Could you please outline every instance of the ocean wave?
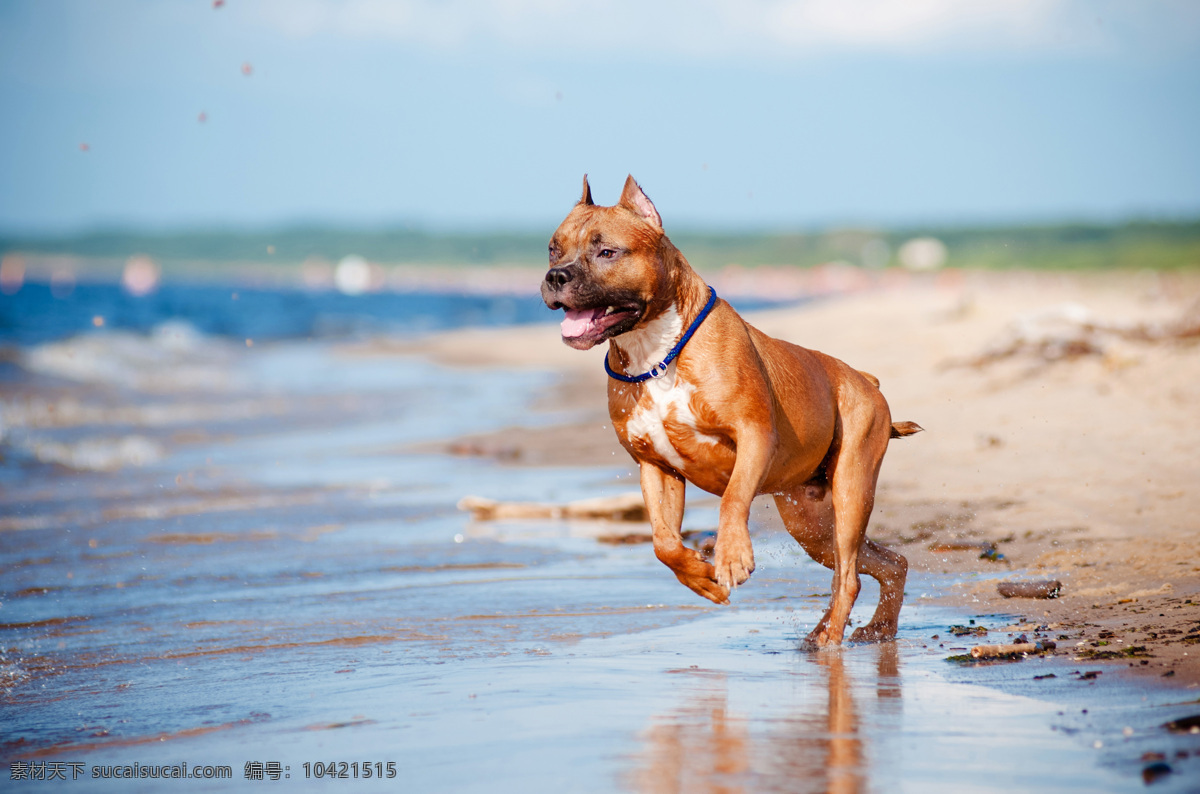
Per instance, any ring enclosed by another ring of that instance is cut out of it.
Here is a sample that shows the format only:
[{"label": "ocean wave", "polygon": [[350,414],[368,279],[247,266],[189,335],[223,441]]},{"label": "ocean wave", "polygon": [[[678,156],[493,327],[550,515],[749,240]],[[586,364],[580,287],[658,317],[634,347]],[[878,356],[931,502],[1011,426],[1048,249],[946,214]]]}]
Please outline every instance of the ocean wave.
[{"label": "ocean wave", "polygon": [[200,423],[245,421],[284,414],[288,402],[282,398],[251,398],[236,400],[180,401],[103,404],[87,402],[77,396],[58,396],[24,395],[0,398],[0,442],[7,431],[16,428],[63,428],[122,425],[150,428],[168,428],[181,425]]},{"label": "ocean wave", "polygon": [[114,438],[89,438],[71,442],[55,441],[32,437],[23,439],[15,444],[43,463],[56,464],[80,471],[115,471],[128,466],[144,466],[161,460],[165,453],[163,447],[156,442],[143,436],[134,435]]},{"label": "ocean wave", "polygon": [[124,331],[104,331],[76,336],[61,341],[41,344],[22,352],[19,359],[21,365],[30,372],[86,383],[100,383],[134,388],[148,392],[209,391],[226,391],[238,384],[230,366],[237,347],[228,341],[204,335],[183,321],[170,321],[157,326],[147,335]]}]

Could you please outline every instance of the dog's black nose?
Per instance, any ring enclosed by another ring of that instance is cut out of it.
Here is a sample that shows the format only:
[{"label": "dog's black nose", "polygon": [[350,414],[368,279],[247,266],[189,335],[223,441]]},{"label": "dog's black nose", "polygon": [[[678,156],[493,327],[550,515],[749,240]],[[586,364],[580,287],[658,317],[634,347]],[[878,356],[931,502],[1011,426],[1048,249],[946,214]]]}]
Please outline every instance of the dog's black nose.
[{"label": "dog's black nose", "polygon": [[545,280],[548,284],[555,289],[560,288],[573,279],[573,275],[568,268],[552,268],[547,272]]}]

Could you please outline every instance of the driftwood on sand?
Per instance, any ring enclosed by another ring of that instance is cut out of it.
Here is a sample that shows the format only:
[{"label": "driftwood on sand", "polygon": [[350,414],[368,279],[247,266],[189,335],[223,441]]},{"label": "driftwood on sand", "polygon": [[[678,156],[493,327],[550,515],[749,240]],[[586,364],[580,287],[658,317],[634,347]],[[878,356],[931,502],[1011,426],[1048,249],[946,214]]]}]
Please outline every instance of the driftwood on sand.
[{"label": "driftwood on sand", "polygon": [[1006,598],[1028,598],[1045,599],[1056,598],[1061,594],[1062,584],[1059,580],[1038,580],[1040,581],[1000,582],[997,586],[997,590],[1000,595]]},{"label": "driftwood on sand", "polygon": [[1039,654],[1056,649],[1056,642],[1048,641],[1028,642],[1018,642],[1009,644],[983,645],[973,647],[970,651],[970,656],[974,659],[1001,658],[1027,654]]}]

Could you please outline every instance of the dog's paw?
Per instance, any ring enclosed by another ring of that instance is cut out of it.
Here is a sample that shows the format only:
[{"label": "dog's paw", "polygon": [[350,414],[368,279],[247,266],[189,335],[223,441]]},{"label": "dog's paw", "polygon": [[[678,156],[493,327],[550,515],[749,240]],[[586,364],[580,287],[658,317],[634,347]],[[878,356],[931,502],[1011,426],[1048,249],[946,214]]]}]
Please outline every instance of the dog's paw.
[{"label": "dog's paw", "polygon": [[877,622],[873,621],[856,629],[849,638],[852,643],[871,643],[891,640],[895,638],[898,626],[893,622]]},{"label": "dog's paw", "polygon": [[717,604],[729,604],[729,588],[722,586],[716,579],[714,567],[702,559],[700,554],[690,549],[685,549],[679,557],[671,561],[670,566],[680,582],[697,594]]},{"label": "dog's paw", "polygon": [[715,571],[715,578],[718,583],[730,590],[748,580],[755,569],[753,550],[748,538],[738,542],[723,542],[719,533],[714,553],[712,564]]},{"label": "dog's paw", "polygon": [[842,644],[842,637],[834,637],[832,632],[827,627],[823,628],[819,627],[808,634],[802,644],[809,648],[818,648],[835,647]]},{"label": "dog's paw", "polygon": [[713,579],[705,577],[692,577],[686,578],[680,575],[679,580],[686,586],[701,596],[719,605],[729,605],[729,590],[719,584]]},{"label": "dog's paw", "polygon": [[830,611],[826,612],[813,630],[807,636],[803,642],[804,646],[810,648],[821,648],[840,645],[842,638],[840,633],[835,637],[830,626]]}]

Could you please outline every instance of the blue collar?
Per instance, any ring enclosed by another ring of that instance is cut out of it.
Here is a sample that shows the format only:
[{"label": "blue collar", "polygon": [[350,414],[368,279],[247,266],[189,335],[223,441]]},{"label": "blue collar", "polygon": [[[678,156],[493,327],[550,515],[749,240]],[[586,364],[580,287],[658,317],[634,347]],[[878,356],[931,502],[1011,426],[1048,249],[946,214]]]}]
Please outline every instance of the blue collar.
[{"label": "blue collar", "polygon": [[606,372],[611,378],[628,383],[640,383],[652,378],[657,378],[665,374],[668,366],[678,355],[714,307],[717,297],[714,289],[710,285],[708,300],[706,304],[680,339],[672,348],[662,362],[658,363],[647,372],[634,376],[625,375],[614,371],[608,363],[608,355],[605,356],[604,365]]}]

